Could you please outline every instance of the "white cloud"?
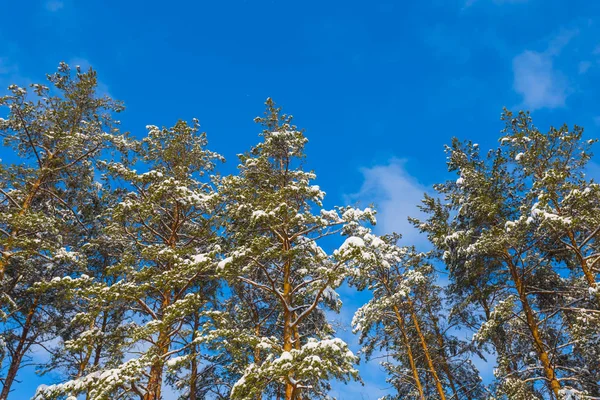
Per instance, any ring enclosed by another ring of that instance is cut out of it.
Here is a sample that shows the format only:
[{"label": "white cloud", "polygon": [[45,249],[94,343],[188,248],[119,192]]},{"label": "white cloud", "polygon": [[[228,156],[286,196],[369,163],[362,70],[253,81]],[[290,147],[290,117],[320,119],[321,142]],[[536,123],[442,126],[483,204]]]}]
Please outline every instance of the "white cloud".
[{"label": "white cloud", "polygon": [[525,50],[513,59],[513,69],[514,77],[513,88],[523,98],[521,106],[533,110],[544,108],[555,108],[564,107],[568,95],[572,92],[567,79],[563,73],[555,68],[554,61],[571,39],[579,33],[577,30],[564,30],[550,41],[546,50],[542,52]]},{"label": "white cloud", "polygon": [[579,34],[579,29],[566,30],[562,29],[559,34],[552,38],[549,42],[548,49],[547,47],[546,53],[552,56],[556,56],[560,54],[560,53],[569,43],[573,38]]},{"label": "white cloud", "polygon": [[546,108],[553,108],[564,107],[569,90],[568,82],[563,74],[554,69],[552,55],[527,50],[517,56],[513,60],[513,65],[514,81],[513,86],[515,91],[523,97],[523,106],[531,110]]},{"label": "white cloud", "polygon": [[364,180],[358,193],[348,196],[350,200],[357,201],[364,206],[374,203],[378,211],[377,219],[378,223],[376,229],[378,233],[386,233],[397,232],[403,235],[402,244],[425,245],[426,240],[408,220],[408,216],[417,217],[423,216],[417,207],[420,203],[425,193],[432,194],[432,189],[424,185],[406,171],[405,165],[407,161],[402,159],[393,159],[386,165],[379,165],[369,168],[361,169]]}]

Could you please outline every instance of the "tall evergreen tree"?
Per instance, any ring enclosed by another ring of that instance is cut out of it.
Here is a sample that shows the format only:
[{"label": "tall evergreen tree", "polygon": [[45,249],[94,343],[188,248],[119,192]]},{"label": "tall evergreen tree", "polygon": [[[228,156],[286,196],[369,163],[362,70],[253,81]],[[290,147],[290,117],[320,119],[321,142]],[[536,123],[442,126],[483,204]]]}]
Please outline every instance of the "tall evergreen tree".
[{"label": "tall evergreen tree", "polygon": [[[248,315],[249,324],[235,329],[242,330],[248,347],[254,349],[247,354],[248,363],[231,391],[231,398],[256,399],[267,393],[289,400],[304,398],[323,398],[327,396],[328,380],[334,378],[345,380],[358,377],[353,365],[357,359],[343,341],[332,336],[333,332],[324,315],[324,309],[339,310],[340,305],[336,289],[348,275],[348,265],[354,256],[347,241],[341,249],[329,255],[318,245],[323,238],[340,233],[347,235],[360,228],[362,221],[373,221],[373,211],[349,208],[323,209],[322,202],[324,194],[319,187],[310,183],[316,175],[301,168],[307,139],[291,122],[293,117],[281,113],[272,100],[267,99],[265,116],[255,120],[263,126],[263,141],[246,154],[240,156],[239,175],[225,178],[220,187],[227,209],[226,239],[231,247],[228,257],[218,265],[235,285],[242,284],[249,292],[246,303],[251,302],[257,305],[258,316]],[[269,325],[259,324],[263,320]]]},{"label": "tall evergreen tree", "polygon": [[35,283],[80,273],[83,267],[80,247],[89,227],[82,219],[83,211],[94,199],[94,158],[111,142],[120,140],[113,114],[122,110],[122,106],[109,98],[96,96],[97,79],[95,71],[73,71],[63,62],[56,73],[48,76],[50,87],[39,84],[31,85],[33,94],[15,85],[9,86],[10,94],[0,98],[0,107],[8,107],[7,119],[0,119],[0,131],[5,145],[13,149],[17,163],[0,167],[0,283],[2,290],[0,302],[2,325],[1,340],[6,346],[1,383],[0,399],[7,399],[20,367],[33,345],[39,345],[51,338],[56,329],[62,324],[59,300],[40,290],[33,290]]},{"label": "tall evergreen tree", "polygon": [[533,126],[529,114],[521,113],[515,117],[507,111],[503,117],[506,124],[500,147],[482,158],[477,145],[454,140],[449,149],[449,170],[458,172],[458,180],[435,186],[445,202],[426,197],[423,208],[431,217],[418,225],[427,234],[450,270],[456,314],[478,313],[464,322],[479,329],[474,340],[493,345],[498,356],[497,374],[500,393],[512,399],[539,398],[566,398],[577,393],[594,395],[598,390],[597,362],[587,357],[597,353],[597,342],[590,334],[589,326],[597,323],[596,280],[594,265],[596,259],[595,238],[598,232],[596,184],[585,179],[583,168],[591,156],[589,148],[593,141],[583,142],[581,128],[550,128],[549,132],[543,133]]},{"label": "tall evergreen tree", "polygon": [[[540,133],[527,113],[503,113],[505,125],[499,146],[482,156],[478,144],[454,139],[448,149],[448,170],[458,178],[435,186],[438,195],[423,198],[424,220],[410,219],[434,244],[428,254],[397,245],[398,235],[376,236],[367,225],[375,223],[374,210],[348,207],[323,208],[324,193],[314,184],[315,174],[304,170],[306,138],[269,98],[260,124],[262,141],[240,157],[239,173],[225,178],[210,175],[221,156],[206,149],[207,141],[198,124],[180,121],[170,128],[148,127],[147,137],[136,141],[119,132],[114,116],[123,109],[122,104],[96,94],[96,73],[60,65],[57,73],[48,76],[50,87],[34,84],[31,91],[13,85],[1,99],[0,135],[13,154],[0,165],[0,400],[8,400],[19,370],[39,347],[49,350],[52,357],[38,372],[61,373],[63,383],[39,388],[34,399],[163,399],[167,384],[183,399],[327,399],[331,380],[358,380],[357,359],[328,322],[326,311],[340,311],[341,302],[335,290],[346,280],[361,290],[368,289],[374,297],[357,311],[352,323],[368,358],[381,351],[387,358],[382,364],[396,393],[385,397],[451,400],[506,399],[582,400],[600,398],[600,289],[597,282],[600,271],[600,186],[584,175],[595,140],[583,140],[583,129],[564,126]],[[496,380],[485,388],[472,361],[487,351],[497,356]],[[443,262],[449,272],[449,285],[442,287],[433,266]],[[473,332],[472,342],[459,338],[457,328]],[[324,251],[338,240],[341,244],[334,252]]]},{"label": "tall evergreen tree", "polygon": [[465,358],[470,355],[469,346],[444,331],[440,322],[443,304],[440,295],[440,288],[436,286],[432,266],[426,262],[425,254],[417,253],[414,248],[396,246],[398,236],[392,235],[381,238],[368,232],[360,238],[364,244],[361,259],[351,281],[361,290],[369,289],[374,297],[356,312],[353,322],[354,332],[360,332],[363,350],[367,357],[380,350],[391,359],[382,364],[389,376],[388,380],[398,392],[385,398],[417,398],[421,399],[438,398],[470,399],[483,398],[485,394],[477,370]]},{"label": "tall evergreen tree", "polygon": [[[81,221],[85,222],[87,229],[83,237],[79,253],[82,259],[82,270],[80,276],[84,281],[71,279],[59,280],[57,276],[53,281],[37,283],[36,289],[61,300],[62,305],[60,310],[63,321],[62,327],[55,332],[58,343],[50,349],[51,359],[37,371],[41,374],[49,373],[56,374],[60,372],[70,379],[76,379],[104,368],[118,366],[124,355],[120,344],[128,329],[126,304],[122,302],[102,303],[91,298],[75,296],[80,293],[75,290],[80,284],[95,281],[106,282],[111,285],[121,278],[117,275],[110,272],[109,267],[117,262],[124,249],[105,234],[105,228],[110,221],[108,211],[118,204],[121,191],[110,186],[110,182],[105,180],[104,185],[97,183],[97,197],[81,210]],[[121,145],[126,145],[127,141],[121,141]]]},{"label": "tall evergreen tree", "polygon": [[[36,398],[56,398],[69,394],[86,393],[90,399],[105,399],[121,397],[157,400],[162,398],[165,372],[174,373],[183,366],[192,366],[198,359],[197,336],[199,331],[190,332],[189,327],[198,313],[204,310],[213,297],[214,283],[214,259],[219,250],[215,237],[214,214],[218,201],[206,176],[220,156],[205,149],[207,136],[200,132],[197,120],[192,126],[180,120],[174,127],[160,129],[155,126],[148,126],[148,136],[140,142],[132,144],[133,154],[119,162],[107,162],[105,166],[112,179],[122,182],[129,188],[115,208],[108,210],[108,220],[104,232],[115,245],[123,249],[117,261],[108,268],[109,273],[120,278],[115,281],[95,281],[88,277],[79,280],[81,285],[74,287],[74,295],[91,303],[91,309],[101,309],[110,306],[129,309],[129,324],[117,345],[121,352],[131,356],[113,368],[106,367],[75,379],[39,390]],[[90,347],[95,343],[94,334],[80,336],[79,342],[89,341]],[[148,168],[147,172],[139,173],[134,167]],[[61,281],[50,283],[60,287]]]}]

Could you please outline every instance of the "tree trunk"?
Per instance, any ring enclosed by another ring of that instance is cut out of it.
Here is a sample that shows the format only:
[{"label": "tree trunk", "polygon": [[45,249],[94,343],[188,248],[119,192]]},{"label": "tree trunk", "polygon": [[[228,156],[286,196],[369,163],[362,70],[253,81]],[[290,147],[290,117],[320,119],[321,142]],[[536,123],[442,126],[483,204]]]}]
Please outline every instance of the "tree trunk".
[{"label": "tree trunk", "polygon": [[413,322],[417,333],[429,368],[432,374],[435,384],[436,388],[441,400],[447,400],[444,392],[443,386],[440,380],[435,367],[425,338],[421,330],[419,322],[414,310],[413,304],[410,298],[407,295],[407,300]]},{"label": "tree trunk", "polygon": [[397,306],[393,304],[393,309],[395,314],[398,325],[402,335],[403,341],[405,345],[409,362],[415,383],[416,386],[419,393],[419,397],[421,400],[425,400],[423,389],[418,372],[414,359],[411,347],[409,338],[406,331],[406,327],[404,319],[400,313]]},{"label": "tree trunk", "polygon": [[[76,379],[81,378],[85,372],[91,358],[92,354],[96,350],[93,343],[90,343],[87,347],[84,357],[79,366],[77,376],[76,374]],[[95,326],[96,322],[94,316],[94,318],[90,324],[89,329],[92,330]]]},{"label": "tree trunk", "polygon": [[157,350],[156,359],[152,365],[150,371],[150,375],[147,387],[147,391],[144,397],[144,400],[161,400],[162,385],[162,381],[164,366],[164,355],[168,352],[170,345],[170,337],[168,337],[167,328],[159,333],[159,337],[156,346]]},{"label": "tree trunk", "polygon": [[[440,358],[441,362],[441,366],[443,370],[447,377],[449,383],[455,400],[459,400],[458,392],[454,381],[454,377],[452,373],[447,359],[447,355],[445,349],[445,342],[442,334],[439,328],[437,316],[434,315],[428,304],[426,309],[432,321],[433,325],[434,332],[436,336],[436,340],[439,348],[438,351]],[[468,391],[465,392],[467,400],[470,400],[470,395],[469,397]]]},{"label": "tree trunk", "polygon": [[[95,351],[94,359],[93,363],[93,367],[97,367],[99,365],[101,357],[103,346],[103,339],[101,339],[97,345]],[[105,333],[108,322],[108,315],[107,311],[103,311],[103,315],[101,327],[101,332]]]},{"label": "tree trunk", "polygon": [[[97,370],[96,369],[100,363],[103,346],[103,338],[96,345],[94,352],[94,359],[92,365],[93,370]],[[101,332],[106,333],[106,326],[108,322],[108,315],[106,311],[103,311],[103,314],[101,328]],[[90,400],[90,392],[89,389],[86,393],[86,400]]]},{"label": "tree trunk", "polygon": [[525,288],[516,266],[513,263],[509,253],[505,252],[506,257],[509,270],[519,296],[525,315],[527,325],[530,331],[534,346],[538,354],[538,357],[542,365],[548,384],[551,390],[558,400],[561,387],[554,370],[540,334],[538,325],[533,311],[528,301]]},{"label": "tree trunk", "polygon": [[[170,326],[163,327],[159,333],[158,339],[155,345],[156,351],[155,357],[151,367],[146,391],[143,400],[161,400],[162,384],[162,380],[165,362],[164,357],[169,350],[171,343],[171,339],[169,332]],[[173,212],[173,220],[171,226],[171,233],[165,244],[175,250],[178,238],[178,230],[180,226],[180,208],[179,203],[175,202]],[[164,312],[171,304],[173,300],[171,292],[167,291],[166,293],[162,293],[163,300],[160,307],[160,313],[157,314],[162,316]],[[168,265],[167,269],[172,271],[172,266]]]},{"label": "tree trunk", "polygon": [[[289,308],[292,303],[292,286],[290,281],[291,277],[291,262],[288,258],[284,265],[283,278],[283,298],[286,304],[282,304],[283,308],[284,325],[283,326],[283,352],[290,352],[293,348],[293,340],[294,328],[292,324],[293,313],[289,311]],[[295,390],[295,386],[292,382],[293,375],[293,371],[290,371],[286,380],[285,389],[285,400],[294,400],[296,395]],[[288,238],[284,237],[283,244],[283,252],[287,258],[287,254],[291,248],[291,244]]]},{"label": "tree trunk", "polygon": [[[254,350],[254,361],[255,365],[260,365],[261,362],[261,358],[260,349],[257,345]],[[260,324],[255,325],[255,334],[257,338],[260,337]],[[262,400],[262,393],[258,393],[260,394],[257,394],[255,400]],[[258,316],[257,319],[258,321]]]},{"label": "tree trunk", "polygon": [[36,298],[30,310],[29,310],[24,324],[22,330],[17,347],[12,358],[2,390],[0,393],[0,400],[7,400],[18,371],[23,357],[30,347],[32,343],[28,341],[28,335],[31,328],[32,327],[33,317],[38,304],[38,299]]},{"label": "tree trunk", "polygon": [[[197,387],[198,371],[197,352],[197,348],[195,343],[191,347],[192,356],[190,368],[190,378],[189,391],[190,395],[189,400],[197,400]],[[192,340],[196,339],[195,338],[195,333],[199,327],[199,321],[198,314],[195,312],[194,317]]]},{"label": "tree trunk", "polygon": [[[190,374],[189,395],[189,400],[197,400],[197,381],[198,369],[197,360],[195,356],[191,360]],[[193,345],[192,349],[195,353],[196,349],[196,345]]]},{"label": "tree trunk", "polygon": [[[290,352],[293,347],[292,338],[293,330],[291,326],[292,322],[292,316],[285,304],[284,307],[284,319],[283,342],[283,352]],[[290,269],[290,264],[286,263],[284,275],[283,296],[287,303],[287,305],[291,304],[291,285],[289,281]],[[289,379],[286,380],[285,395],[285,400],[294,400],[294,386]],[[292,378],[292,373],[291,371],[287,378]]]}]

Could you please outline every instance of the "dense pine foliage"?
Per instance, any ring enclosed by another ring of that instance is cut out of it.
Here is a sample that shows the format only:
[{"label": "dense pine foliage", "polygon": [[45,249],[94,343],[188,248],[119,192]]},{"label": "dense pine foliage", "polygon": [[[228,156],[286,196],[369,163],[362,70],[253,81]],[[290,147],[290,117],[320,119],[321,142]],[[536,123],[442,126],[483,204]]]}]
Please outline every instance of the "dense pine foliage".
[{"label": "dense pine foliage", "polygon": [[[269,98],[264,115],[255,120],[261,128],[259,143],[239,156],[238,174],[227,176],[217,174],[223,157],[209,150],[198,121],[178,121],[171,127],[148,126],[144,137],[121,132],[116,116],[124,106],[96,93],[96,73],[61,64],[57,72],[48,76],[48,85],[12,86],[1,100],[0,129],[6,156],[0,165],[0,400],[11,399],[21,368],[32,363],[32,352],[42,349],[51,356],[36,371],[62,377],[58,384],[39,386],[34,399],[121,399],[162,400],[167,387],[184,399],[327,399],[331,381],[361,380],[356,366],[361,357],[379,359],[393,393],[385,399],[600,399],[600,292],[597,281],[600,265],[600,186],[584,175],[595,140],[584,141],[582,128],[564,126],[540,133],[527,113],[503,113],[505,125],[498,147],[483,154],[478,145],[453,139],[447,150],[448,169],[457,178],[435,186],[436,196],[425,196],[421,205],[425,218],[410,220],[431,241],[431,252],[398,246],[399,233],[380,236],[374,232],[375,209],[341,206],[328,209],[323,206],[324,193],[314,182],[317,176],[304,168],[306,136]],[[342,306],[336,289],[345,283],[373,295],[356,313],[352,326],[363,348],[354,355],[327,318],[327,312],[339,312]],[[474,362],[479,357],[495,365],[493,382],[483,382]],[[441,284],[439,272],[447,273],[447,284]]]}]

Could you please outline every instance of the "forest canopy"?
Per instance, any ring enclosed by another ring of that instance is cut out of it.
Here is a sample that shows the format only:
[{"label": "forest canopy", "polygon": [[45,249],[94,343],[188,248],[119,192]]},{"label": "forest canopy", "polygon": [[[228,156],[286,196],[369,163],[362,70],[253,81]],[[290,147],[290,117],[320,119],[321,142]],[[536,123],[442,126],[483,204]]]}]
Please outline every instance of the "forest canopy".
[{"label": "forest canopy", "polygon": [[[380,362],[391,392],[384,399],[563,399],[600,399],[600,292],[597,280],[600,269],[600,186],[585,175],[596,139],[584,140],[582,127],[565,125],[542,132],[535,127],[529,113],[504,111],[497,147],[484,152],[473,142],[452,137],[446,149],[448,171],[456,178],[433,185],[435,194],[424,194],[420,208],[425,216],[409,219],[431,243],[429,252],[412,245],[399,245],[400,232],[381,235],[375,231],[376,208],[345,205],[328,208],[305,153],[306,134],[269,98],[262,116],[255,119],[260,131],[258,143],[239,156],[237,174],[221,175],[222,156],[211,150],[197,120],[178,120],[171,127],[147,126],[145,135],[122,133],[117,116],[124,111],[123,103],[98,94],[96,72],[61,64],[45,83],[11,87],[0,100],[0,133],[4,144],[0,166],[0,400],[11,399],[22,368],[35,362],[37,374],[53,374],[58,382],[38,387],[33,399],[125,399],[158,400],[173,392],[181,399],[328,399],[332,381],[360,381],[358,361],[372,358]],[[362,346],[354,352],[340,337],[328,315],[343,308],[337,289],[344,283],[371,296],[352,318],[352,329]],[[494,380],[484,382],[476,366],[476,359],[494,364]],[[50,355],[45,363],[36,363],[31,355],[41,348]]]}]

